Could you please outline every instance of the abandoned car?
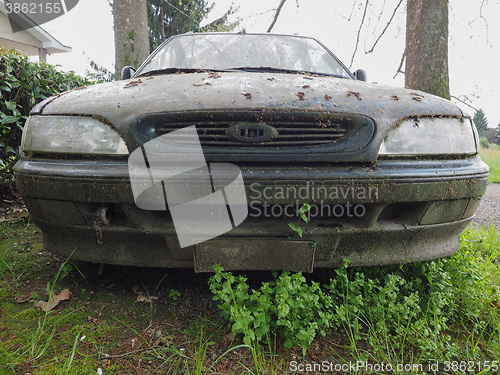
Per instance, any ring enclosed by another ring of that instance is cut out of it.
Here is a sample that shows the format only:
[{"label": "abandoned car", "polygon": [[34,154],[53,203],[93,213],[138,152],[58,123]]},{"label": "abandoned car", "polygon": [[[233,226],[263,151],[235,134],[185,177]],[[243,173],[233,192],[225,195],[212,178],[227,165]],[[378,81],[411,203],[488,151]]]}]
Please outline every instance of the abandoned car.
[{"label": "abandoned car", "polygon": [[45,249],[57,254],[91,262],[143,266],[192,268],[200,272],[210,271],[215,262],[230,270],[270,269],[300,271],[339,266],[346,257],[352,265],[380,265],[425,260],[450,255],[458,249],[460,232],[470,223],[487,186],[488,168],[478,156],[478,137],[472,119],[449,101],[419,91],[367,83],[364,71],[351,72],[324,45],[312,38],[282,35],[239,33],[189,33],[168,38],[137,70],[127,66],[123,71],[123,80],[74,89],[43,101],[32,110],[23,132],[22,156],[15,167],[16,182],[34,223],[42,230]]}]

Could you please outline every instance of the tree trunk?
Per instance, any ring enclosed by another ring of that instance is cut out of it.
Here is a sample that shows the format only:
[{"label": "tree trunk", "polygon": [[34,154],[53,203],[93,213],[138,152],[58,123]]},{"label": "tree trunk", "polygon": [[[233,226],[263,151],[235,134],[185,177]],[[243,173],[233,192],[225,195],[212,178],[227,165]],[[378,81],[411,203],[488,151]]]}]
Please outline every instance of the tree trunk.
[{"label": "tree trunk", "polygon": [[408,88],[416,89],[450,99],[448,64],[448,0],[407,0],[406,51],[405,84]]},{"label": "tree trunk", "polygon": [[114,29],[115,35],[115,79],[121,79],[121,71],[123,67],[129,65],[137,68],[149,55],[149,44],[147,14],[147,4],[146,0],[113,0]]}]

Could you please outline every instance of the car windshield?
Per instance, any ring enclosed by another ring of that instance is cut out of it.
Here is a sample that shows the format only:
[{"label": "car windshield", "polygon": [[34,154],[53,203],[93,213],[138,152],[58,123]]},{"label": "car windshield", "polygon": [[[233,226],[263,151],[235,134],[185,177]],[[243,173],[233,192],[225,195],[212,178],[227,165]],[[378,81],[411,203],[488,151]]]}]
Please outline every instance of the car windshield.
[{"label": "car windshield", "polygon": [[157,49],[139,69],[136,76],[148,73],[175,70],[214,70],[221,71],[234,70],[267,71],[304,72],[331,75],[344,78],[352,78],[346,68],[324,46],[314,39],[304,37],[277,35],[255,34],[233,34],[215,33],[213,34],[187,34],[174,37]]}]

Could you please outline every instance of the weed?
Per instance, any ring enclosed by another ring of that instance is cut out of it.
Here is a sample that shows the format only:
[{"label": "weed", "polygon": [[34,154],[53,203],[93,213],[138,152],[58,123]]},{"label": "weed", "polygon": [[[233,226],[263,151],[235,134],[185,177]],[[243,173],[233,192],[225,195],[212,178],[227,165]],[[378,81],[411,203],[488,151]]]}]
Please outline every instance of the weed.
[{"label": "weed", "polygon": [[307,223],[309,219],[308,218],[305,214],[307,212],[311,209],[311,207],[308,203],[304,203],[303,205],[297,212],[298,219],[296,224],[290,223],[288,225],[294,232],[294,234],[293,239],[297,235],[302,238],[303,234],[303,230],[299,227],[300,221],[301,220],[302,220]]},{"label": "weed", "polygon": [[214,266],[215,275],[210,278],[209,284],[211,291],[215,294],[214,300],[219,301],[219,307],[222,311],[222,315],[232,323],[231,329],[234,334],[244,333],[243,342],[251,348],[255,341],[260,342],[271,334],[275,334],[284,338],[286,348],[299,345],[305,350],[310,344],[318,332],[325,336],[328,328],[334,326],[335,320],[330,311],[332,304],[331,298],[323,292],[318,283],[314,282],[308,284],[300,272],[292,274],[284,271],[278,278],[276,272],[274,281],[263,283],[260,289],[249,292],[249,287],[244,276],[235,277],[230,272],[224,272],[220,265]]},{"label": "weed", "polygon": [[171,289],[169,292],[169,298],[171,298],[175,301],[177,301],[177,299],[181,297],[181,293],[177,290],[175,289]]},{"label": "weed", "polygon": [[75,337],[71,352],[68,358],[64,363],[63,367],[62,372],[63,375],[69,374],[70,369],[74,359],[78,343],[81,336],[82,328],[78,334]]},{"label": "weed", "polygon": [[[285,272],[274,275],[274,281],[263,283],[258,290],[250,290],[245,277],[223,271],[219,265],[214,267],[215,275],[210,278],[209,284],[224,318],[228,319],[233,334],[243,334],[243,342],[251,347],[269,337],[282,337],[286,347],[299,346],[303,348],[303,354],[318,333],[324,336],[335,330],[342,329],[348,338],[350,355],[359,360],[370,358],[398,363],[420,363],[437,359],[444,361],[463,360],[465,346],[470,360],[498,360],[499,330],[500,315],[497,308],[500,283],[499,263],[500,249],[500,235],[492,228],[478,231],[469,228],[462,234],[460,251],[453,256],[426,262],[390,267],[348,268],[348,262],[333,272],[328,282],[323,285],[313,281],[308,283],[300,273],[292,274]],[[461,335],[466,338],[464,344],[451,335],[459,327],[469,327]],[[360,350],[360,341],[368,344],[372,350]]]}]

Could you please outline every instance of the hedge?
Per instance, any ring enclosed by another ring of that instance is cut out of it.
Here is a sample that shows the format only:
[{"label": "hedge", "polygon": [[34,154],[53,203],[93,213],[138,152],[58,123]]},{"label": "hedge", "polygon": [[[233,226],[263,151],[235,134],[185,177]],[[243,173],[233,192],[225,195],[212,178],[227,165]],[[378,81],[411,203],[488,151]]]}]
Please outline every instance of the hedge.
[{"label": "hedge", "polygon": [[86,78],[81,77],[72,72],[67,73],[58,71],[56,67],[43,62],[39,63],[30,61],[28,57],[13,50],[8,51],[0,47],[0,184],[12,181],[12,168],[20,153],[20,145],[23,126],[31,109],[38,103],[48,97],[73,88],[92,83]]}]

